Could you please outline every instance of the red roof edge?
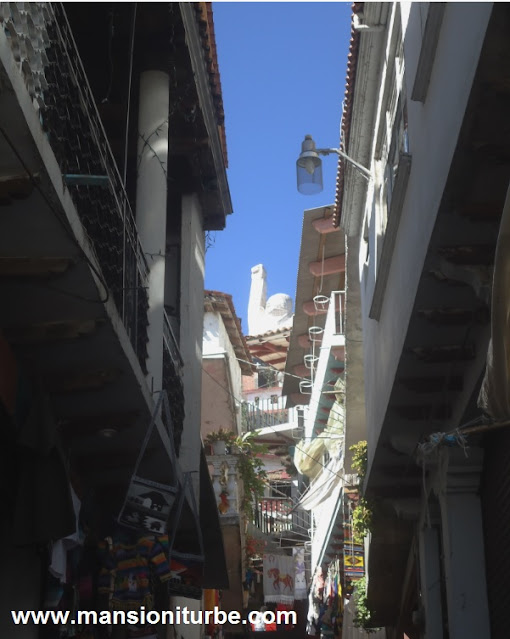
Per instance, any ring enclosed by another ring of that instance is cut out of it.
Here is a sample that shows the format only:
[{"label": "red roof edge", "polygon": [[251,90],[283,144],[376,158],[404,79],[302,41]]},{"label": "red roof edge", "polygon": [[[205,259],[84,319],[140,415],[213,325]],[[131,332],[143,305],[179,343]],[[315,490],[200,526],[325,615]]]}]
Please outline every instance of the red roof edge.
[{"label": "red roof edge", "polygon": [[198,2],[196,8],[197,20],[199,24],[202,22],[203,27],[200,31],[204,53],[204,58],[209,76],[211,92],[215,107],[218,130],[224,159],[225,167],[228,167],[228,159],[225,128],[225,117],[217,53],[212,6],[212,2]]},{"label": "red roof edge", "polygon": [[[360,32],[355,29],[353,21],[351,21],[351,36],[347,61],[347,68],[345,89],[341,127],[341,136],[340,143],[341,149],[347,152],[349,141],[356,75],[360,38]],[[335,205],[332,220],[334,226],[338,227],[340,223],[342,202],[344,189],[344,181],[345,161],[340,155],[338,161],[338,167],[336,183]],[[363,10],[364,2],[354,2],[352,5],[352,15],[360,13]]]}]

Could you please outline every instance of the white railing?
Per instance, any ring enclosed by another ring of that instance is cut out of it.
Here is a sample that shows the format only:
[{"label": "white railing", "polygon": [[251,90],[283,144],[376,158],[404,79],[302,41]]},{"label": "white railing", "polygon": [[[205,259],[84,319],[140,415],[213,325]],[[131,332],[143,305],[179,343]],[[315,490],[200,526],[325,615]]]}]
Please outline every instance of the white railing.
[{"label": "white railing", "polygon": [[331,293],[325,325],[325,336],[338,335],[344,335],[344,328],[345,291],[333,291]]}]

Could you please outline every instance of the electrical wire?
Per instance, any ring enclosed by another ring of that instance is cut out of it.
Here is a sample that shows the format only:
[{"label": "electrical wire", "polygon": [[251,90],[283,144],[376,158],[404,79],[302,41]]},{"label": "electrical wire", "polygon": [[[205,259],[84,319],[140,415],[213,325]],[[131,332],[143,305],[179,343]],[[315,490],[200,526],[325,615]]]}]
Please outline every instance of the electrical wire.
[{"label": "electrical wire", "polygon": [[[295,448],[305,455],[319,464],[322,468],[326,470],[339,479],[343,480],[343,476],[338,474],[334,472],[319,460],[311,455],[301,448],[296,445]],[[232,398],[237,402],[241,404],[244,402],[241,400],[233,394],[230,390],[225,387],[219,382],[202,366],[202,371],[209,377]],[[284,437],[281,433],[275,430],[271,424],[265,427],[270,428],[274,433],[282,437]],[[285,439],[289,439],[286,436]]]}]

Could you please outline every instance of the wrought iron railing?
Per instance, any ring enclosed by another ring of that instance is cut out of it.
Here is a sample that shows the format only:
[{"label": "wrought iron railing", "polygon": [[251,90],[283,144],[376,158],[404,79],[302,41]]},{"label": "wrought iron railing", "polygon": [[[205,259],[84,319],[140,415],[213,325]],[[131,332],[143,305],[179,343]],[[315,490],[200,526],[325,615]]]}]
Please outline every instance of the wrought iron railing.
[{"label": "wrought iron railing", "polygon": [[298,420],[298,412],[296,408],[285,408],[287,397],[266,398],[251,402],[244,402],[242,406],[243,425],[245,429],[251,431],[258,430],[263,428],[291,423],[297,424]]},{"label": "wrought iron railing", "polygon": [[183,365],[183,361],[179,349],[178,343],[173,332],[171,324],[166,311],[163,311],[164,315],[163,334],[163,340],[165,349],[167,350],[170,357],[176,370],[180,373]]},{"label": "wrought iron railing", "polygon": [[299,510],[295,508],[295,502],[291,498],[265,497],[255,503],[253,524],[263,533],[268,534],[276,534],[286,532],[296,532],[303,536],[307,536],[310,526],[310,512],[303,510]]},{"label": "wrought iron railing", "polygon": [[345,331],[344,323],[345,291],[333,291],[331,293],[324,332],[327,335],[343,335]]},{"label": "wrought iron railing", "polygon": [[[19,63],[27,88],[39,113],[41,124],[49,140],[78,213],[96,256],[105,282],[113,298],[135,351],[144,370],[147,351],[148,268],[140,243],[134,218],[126,191],[104,129],[63,5],[58,3],[2,3],[3,26],[10,42],[14,57]],[[73,181],[67,180],[72,175]]]}]

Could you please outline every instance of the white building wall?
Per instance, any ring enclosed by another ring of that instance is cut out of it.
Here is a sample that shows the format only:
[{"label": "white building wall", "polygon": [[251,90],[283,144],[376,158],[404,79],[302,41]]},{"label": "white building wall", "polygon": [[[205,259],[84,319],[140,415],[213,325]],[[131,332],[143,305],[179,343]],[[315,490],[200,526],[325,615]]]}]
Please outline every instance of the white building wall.
[{"label": "white building wall", "polygon": [[[368,271],[364,269],[361,283],[365,360],[364,364],[369,452],[375,450],[403,345],[424,260],[458,137],[492,7],[491,3],[447,3],[426,99],[424,103],[407,100],[409,145],[412,156],[412,165],[394,251],[392,257],[380,320],[371,320],[368,316],[373,294],[373,285],[367,285]],[[419,3],[414,3],[412,7],[402,6],[406,90],[410,97],[420,51],[423,22]],[[366,212],[368,225],[372,230],[376,228],[373,218],[377,208],[373,206],[374,191],[367,197]],[[383,99],[381,86],[378,110],[382,109]],[[461,23],[463,38],[456,36]]]},{"label": "white building wall", "polygon": [[[240,365],[223,320],[219,313],[206,312],[204,316],[203,343],[203,358],[226,357],[230,379],[232,386],[231,390],[236,406],[242,402],[242,377]],[[240,430],[240,411],[236,415],[238,433]]]}]

